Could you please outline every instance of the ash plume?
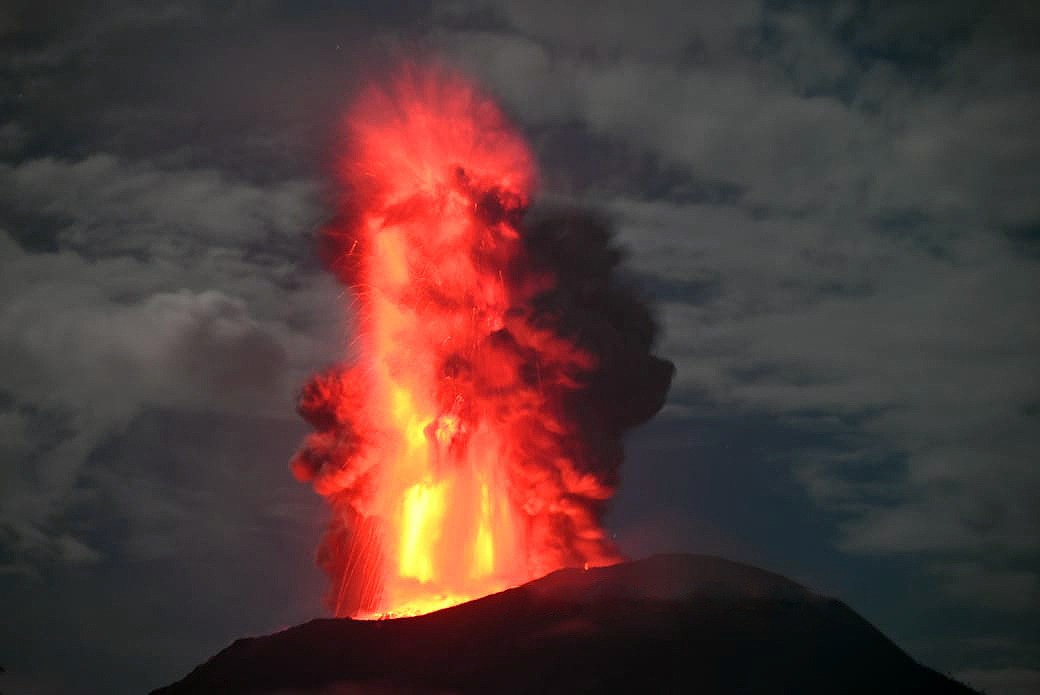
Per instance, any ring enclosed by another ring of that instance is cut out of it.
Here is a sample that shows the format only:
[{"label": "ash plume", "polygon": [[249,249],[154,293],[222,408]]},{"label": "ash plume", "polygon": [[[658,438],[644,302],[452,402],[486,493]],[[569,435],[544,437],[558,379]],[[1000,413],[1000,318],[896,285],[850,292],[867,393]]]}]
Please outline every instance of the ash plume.
[{"label": "ash plume", "polygon": [[292,472],[329,499],[334,515],[319,551],[319,562],[332,578],[330,604],[337,615],[405,609],[423,611],[537,577],[562,567],[607,565],[622,559],[601,526],[606,506],[619,484],[623,432],[651,417],[662,407],[675,367],[652,353],[658,329],[647,301],[618,278],[623,256],[604,217],[579,209],[529,210],[535,171],[525,144],[494,104],[461,78],[443,71],[411,69],[389,89],[377,89],[362,98],[349,120],[352,144],[345,157],[340,220],[324,234],[322,254],[330,268],[358,298],[363,357],[315,376],[302,392],[298,411],[315,428],[291,462]]}]

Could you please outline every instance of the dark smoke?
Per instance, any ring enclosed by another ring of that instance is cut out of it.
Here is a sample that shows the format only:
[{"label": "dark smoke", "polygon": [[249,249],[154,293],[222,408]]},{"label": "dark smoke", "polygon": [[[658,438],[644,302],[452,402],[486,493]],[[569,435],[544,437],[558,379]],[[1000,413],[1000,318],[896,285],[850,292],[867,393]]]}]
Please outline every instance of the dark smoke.
[{"label": "dark smoke", "polygon": [[534,319],[548,322],[558,334],[571,338],[597,357],[598,366],[586,376],[586,387],[576,392],[576,413],[593,413],[606,430],[616,435],[651,418],[663,405],[675,371],[674,363],[651,354],[660,331],[649,300],[636,286],[622,281],[620,272],[626,254],[615,242],[607,219],[593,212],[579,209],[531,212],[523,225],[522,239],[530,269],[550,272],[556,279],[556,287],[536,298]]},{"label": "dark smoke", "polygon": [[[623,282],[620,272],[625,254],[615,242],[607,219],[592,211],[574,208],[531,211],[521,226],[524,251],[510,274],[515,283],[532,274],[549,273],[555,278],[555,286],[534,296],[526,321],[539,330],[570,340],[593,357],[593,367],[577,373],[580,388],[562,390],[560,418],[571,425],[559,435],[581,472],[593,474],[612,493],[618,483],[623,456],[622,437],[625,431],[651,418],[662,408],[675,371],[674,364],[651,353],[660,332],[649,302],[633,285]],[[599,520],[604,510],[600,503],[592,511]]]},{"label": "dark smoke", "polygon": [[[546,571],[562,566],[608,563],[621,558],[605,533],[588,532],[600,528],[605,509],[620,480],[624,432],[652,417],[663,406],[675,369],[673,364],[652,354],[659,330],[648,300],[619,274],[625,257],[604,217],[583,209],[518,210],[515,200],[497,190],[469,192],[487,222],[505,221],[520,234],[520,249],[504,266],[497,255],[473,259],[501,274],[520,303],[508,312],[505,327],[491,335],[473,357],[449,356],[440,368],[451,390],[478,394],[480,403],[502,403],[501,411],[485,415],[509,423],[524,454],[510,472],[515,503],[529,514],[535,543],[551,549]],[[302,393],[299,411],[316,429],[291,464],[300,479],[313,479],[328,467],[357,479],[334,497],[333,508],[337,510],[319,551],[319,563],[335,581],[329,599],[340,614],[350,614],[377,592],[370,569],[379,565],[379,520],[360,513],[371,472],[350,469],[364,441],[354,414],[343,406],[363,402],[349,370],[338,369],[315,378]],[[341,223],[329,230],[325,248],[349,248],[350,225]],[[331,265],[347,286],[352,285],[355,266],[340,253]],[[522,364],[519,375],[501,367],[513,364]],[[547,507],[539,502],[547,498],[559,501]],[[565,349],[553,349],[553,343],[568,343]]]}]

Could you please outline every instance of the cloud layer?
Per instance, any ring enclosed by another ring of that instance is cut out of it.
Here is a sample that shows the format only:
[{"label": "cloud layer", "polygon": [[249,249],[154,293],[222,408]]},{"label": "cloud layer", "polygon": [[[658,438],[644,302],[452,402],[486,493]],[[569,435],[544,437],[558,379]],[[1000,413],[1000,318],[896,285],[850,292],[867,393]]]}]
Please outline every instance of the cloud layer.
[{"label": "cloud layer", "polygon": [[[876,598],[919,618],[913,649],[995,691],[1030,687],[1040,666],[1040,646],[1027,627],[1040,617],[1040,467],[1039,353],[1040,167],[1037,12],[1032,3],[935,3],[662,2],[441,2],[342,7],[337,3],[155,3],[67,6],[55,13],[26,2],[0,12],[0,450],[0,572],[23,602],[18,625],[60,625],[66,613],[96,634],[99,617],[77,607],[109,597],[102,578],[132,571],[140,602],[154,601],[166,575],[226,598],[265,566],[272,529],[309,534],[316,519],[282,468],[297,434],[291,403],[308,374],[341,356],[351,330],[333,282],[316,266],[311,239],[329,213],[322,180],[336,145],[338,115],[359,81],[391,56],[437,51],[481,79],[525,130],[541,163],[545,199],[594,205],[610,214],[631,254],[634,281],[658,299],[665,340],[661,350],[679,369],[660,429],[662,487],[726,462],[689,459],[688,435],[706,415],[725,423],[767,422],[796,438],[762,440],[759,465],[795,484],[808,501],[805,513],[830,524],[835,554],[851,563],[875,562],[927,589]],[[668,531],[711,527],[703,509],[660,510]],[[626,534],[657,525],[654,505],[641,501]],[[286,621],[304,617],[264,596],[258,606]],[[146,667],[113,689],[155,686]],[[213,600],[213,634],[237,633]],[[190,664],[202,656],[185,643],[163,645]],[[224,537],[243,550],[234,562],[219,559]],[[62,587],[61,609],[31,599]],[[793,533],[779,509],[752,510]],[[124,644],[144,628],[129,621],[119,629]],[[194,559],[174,573],[174,558],[187,551]],[[287,586],[286,574],[273,571],[270,585]]]}]

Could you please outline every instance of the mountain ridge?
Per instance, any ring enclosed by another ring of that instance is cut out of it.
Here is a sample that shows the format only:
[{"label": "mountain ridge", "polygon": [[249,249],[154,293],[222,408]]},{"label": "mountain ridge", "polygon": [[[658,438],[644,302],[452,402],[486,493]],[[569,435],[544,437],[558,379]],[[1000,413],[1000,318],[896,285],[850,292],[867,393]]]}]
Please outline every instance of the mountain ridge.
[{"label": "mountain ridge", "polygon": [[936,693],[965,695],[976,692],[916,662],[840,600],[824,597],[776,573],[708,555],[657,555],[641,560],[599,568],[559,570],[527,584],[423,616],[372,621],[318,619],[266,636],[240,639],[175,683],[155,691],[153,695],[183,695],[189,693],[243,693],[391,695],[399,694],[680,692],[719,693]]}]

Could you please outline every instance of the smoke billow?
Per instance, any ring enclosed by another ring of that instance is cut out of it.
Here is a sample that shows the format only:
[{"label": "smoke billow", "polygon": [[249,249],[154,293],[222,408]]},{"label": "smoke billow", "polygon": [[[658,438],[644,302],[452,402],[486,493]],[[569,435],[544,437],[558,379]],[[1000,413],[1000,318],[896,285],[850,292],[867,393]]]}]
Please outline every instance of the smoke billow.
[{"label": "smoke billow", "polygon": [[333,581],[330,602],[338,616],[429,610],[540,576],[560,567],[609,564],[621,558],[601,526],[606,507],[620,480],[623,432],[651,417],[662,406],[674,372],[673,364],[652,354],[658,329],[648,303],[618,276],[623,257],[604,218],[582,210],[528,210],[534,170],[524,143],[493,104],[462,79],[440,70],[409,70],[390,89],[371,89],[348,118],[351,145],[344,160],[341,220],[324,234],[326,263],[358,297],[361,358],[316,376],[303,390],[298,411],[315,428],[291,463],[294,474],[328,498],[334,513],[318,559]]}]

